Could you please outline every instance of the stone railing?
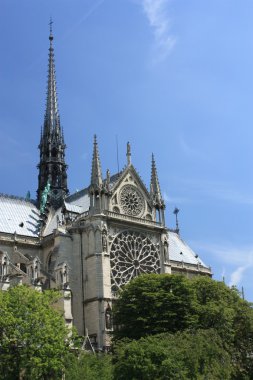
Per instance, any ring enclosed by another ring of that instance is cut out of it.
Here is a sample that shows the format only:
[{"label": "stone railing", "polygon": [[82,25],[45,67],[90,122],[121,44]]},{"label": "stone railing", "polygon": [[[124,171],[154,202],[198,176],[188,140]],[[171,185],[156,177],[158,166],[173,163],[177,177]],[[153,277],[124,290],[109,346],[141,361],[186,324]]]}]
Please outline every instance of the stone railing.
[{"label": "stone railing", "polygon": [[135,223],[158,227],[160,227],[163,225],[159,222],[157,222],[142,218],[140,218],[123,214],[115,213],[117,212],[107,211],[102,212],[107,216],[111,218],[133,222]]},{"label": "stone railing", "polygon": [[194,264],[186,263],[183,261],[180,262],[178,261],[171,260],[170,263],[173,269],[174,268],[183,269],[187,269],[196,271],[200,272],[207,273],[211,274],[211,267],[206,267],[199,263],[200,264]]},{"label": "stone railing", "polygon": [[[104,215],[110,218],[127,221],[139,224],[147,225],[148,226],[161,227],[163,226],[162,223],[153,221],[148,219],[141,218],[127,215],[114,212],[112,211],[105,210],[101,211],[99,215]],[[81,221],[81,220],[86,218],[90,215],[89,211],[85,211],[85,212],[80,214],[76,217],[75,222]],[[92,214],[95,215],[97,214]]]}]

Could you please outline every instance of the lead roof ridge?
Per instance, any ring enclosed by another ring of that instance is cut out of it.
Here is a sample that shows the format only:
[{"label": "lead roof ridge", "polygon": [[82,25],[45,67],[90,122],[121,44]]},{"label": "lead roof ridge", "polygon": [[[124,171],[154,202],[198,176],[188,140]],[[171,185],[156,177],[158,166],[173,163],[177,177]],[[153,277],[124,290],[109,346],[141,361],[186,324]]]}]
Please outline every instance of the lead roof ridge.
[{"label": "lead roof ridge", "polygon": [[0,192],[0,197],[8,199],[12,199],[16,200],[25,201],[26,203],[30,203],[34,205],[36,208],[36,202],[37,204],[36,200],[32,199],[27,199],[24,197],[14,195],[3,193]]}]

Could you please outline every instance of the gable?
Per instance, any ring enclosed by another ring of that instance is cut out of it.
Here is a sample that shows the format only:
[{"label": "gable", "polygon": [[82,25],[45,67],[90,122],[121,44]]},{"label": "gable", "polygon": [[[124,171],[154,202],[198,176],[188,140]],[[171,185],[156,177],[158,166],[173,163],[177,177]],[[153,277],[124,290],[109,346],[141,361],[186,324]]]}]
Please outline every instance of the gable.
[{"label": "gable", "polygon": [[148,191],[140,177],[133,166],[131,165],[125,169],[120,177],[112,189],[112,194],[110,202],[110,210],[118,213],[152,220],[152,208],[150,199],[150,195]]}]

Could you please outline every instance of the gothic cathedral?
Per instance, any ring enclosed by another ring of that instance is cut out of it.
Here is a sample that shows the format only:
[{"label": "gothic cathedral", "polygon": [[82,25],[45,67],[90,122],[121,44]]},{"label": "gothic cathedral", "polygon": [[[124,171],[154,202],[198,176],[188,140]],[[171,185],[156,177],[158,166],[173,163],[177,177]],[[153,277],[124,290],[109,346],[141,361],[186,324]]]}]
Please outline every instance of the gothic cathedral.
[{"label": "gothic cathedral", "polygon": [[152,155],[150,190],[147,189],[131,161],[131,146],[127,143],[126,165],[121,172],[111,175],[108,169],[104,178],[102,174],[97,137],[94,141],[90,183],[89,187],[73,194],[69,194],[67,182],[67,166],[65,160],[65,151],[66,147],[60,121],[56,89],[53,37],[51,29],[50,36],[46,108],[39,146],[38,183],[37,200],[0,194],[0,289],[6,290],[11,286],[22,283],[30,285],[38,289],[59,288],[62,293],[61,302],[67,324],[76,326],[80,335],[88,334],[94,348],[105,349],[110,345],[109,335],[112,329],[111,313],[112,305],[118,291],[134,277],[144,273],[179,273],[187,276],[202,275],[211,276],[211,271],[180,237],[178,227],[174,230],[166,227],[165,220],[165,205],[159,183],[155,159]]}]

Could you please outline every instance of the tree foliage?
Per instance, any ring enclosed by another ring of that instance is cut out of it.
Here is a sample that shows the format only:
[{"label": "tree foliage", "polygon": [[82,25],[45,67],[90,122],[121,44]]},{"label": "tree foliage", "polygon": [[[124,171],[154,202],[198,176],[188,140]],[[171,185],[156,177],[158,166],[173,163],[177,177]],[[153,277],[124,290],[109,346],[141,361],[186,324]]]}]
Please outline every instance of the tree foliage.
[{"label": "tree foliage", "polygon": [[116,353],[114,371],[114,378],[118,380],[147,380],[151,379],[162,380],[168,379],[179,380],[226,380],[230,379],[231,371],[231,363],[229,354],[223,348],[221,339],[214,330],[201,330],[194,332],[186,332],[171,334],[164,334],[145,337],[137,341],[122,341],[118,343],[115,348]]},{"label": "tree foliage", "polygon": [[79,357],[72,353],[68,355],[66,366],[65,379],[68,380],[113,380],[112,370],[111,355],[103,354],[94,354],[85,352]]},{"label": "tree foliage", "polygon": [[51,306],[59,299],[59,293],[50,291],[41,293],[31,288],[24,286],[18,286],[0,293],[0,352],[1,356],[0,367],[0,379],[6,379],[10,380],[19,379],[21,375],[23,379],[56,379],[61,378],[64,362],[65,355],[67,351],[69,330],[65,327],[65,323],[61,314]]},{"label": "tree foliage", "polygon": [[120,339],[126,337],[132,339],[138,339],[147,335],[168,332],[174,332],[197,325],[197,317],[195,313],[195,295],[193,290],[189,285],[189,281],[186,277],[180,276],[158,275],[152,274],[137,277],[128,284],[120,294],[114,308],[114,324],[121,327],[115,329],[115,339]]},{"label": "tree foliage", "polygon": [[249,303],[241,299],[236,289],[230,289],[222,282],[218,282],[206,277],[199,276],[191,279],[175,275],[157,275],[144,275],[136,278],[127,285],[121,293],[114,309],[114,322],[116,326],[114,337],[115,342],[124,338],[136,339],[166,332],[170,333],[181,332],[189,330],[194,333],[200,329],[205,330],[214,329],[220,338],[225,351],[230,355],[233,367],[233,379],[244,380],[253,379],[253,311]]}]

